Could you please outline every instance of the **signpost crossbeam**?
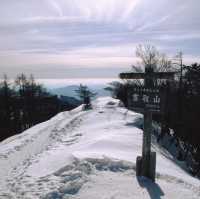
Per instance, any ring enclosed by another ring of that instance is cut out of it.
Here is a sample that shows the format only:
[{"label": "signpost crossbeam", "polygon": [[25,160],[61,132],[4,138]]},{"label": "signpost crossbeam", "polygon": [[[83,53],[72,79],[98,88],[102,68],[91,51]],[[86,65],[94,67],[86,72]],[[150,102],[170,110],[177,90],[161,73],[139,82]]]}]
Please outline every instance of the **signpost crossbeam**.
[{"label": "signpost crossbeam", "polygon": [[144,79],[149,76],[153,77],[151,78],[160,79],[173,79],[175,74],[174,72],[154,72],[150,74],[146,73],[137,73],[130,72],[126,73],[121,73],[120,76],[121,79]]}]

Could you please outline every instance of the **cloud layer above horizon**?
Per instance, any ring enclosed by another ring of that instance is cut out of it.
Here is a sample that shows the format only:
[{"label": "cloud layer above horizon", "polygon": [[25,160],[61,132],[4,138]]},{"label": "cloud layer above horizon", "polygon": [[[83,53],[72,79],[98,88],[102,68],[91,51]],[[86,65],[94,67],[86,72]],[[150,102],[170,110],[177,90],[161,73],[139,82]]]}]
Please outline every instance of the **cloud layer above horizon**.
[{"label": "cloud layer above horizon", "polygon": [[85,78],[89,77],[98,78],[109,78],[116,77],[119,72],[127,69],[136,62],[135,53],[135,46],[139,44],[153,44],[161,51],[171,56],[175,55],[179,50],[183,51],[185,62],[194,62],[200,60],[200,51],[197,44],[200,43],[200,16],[199,12],[200,2],[199,0],[134,0],[65,0],[1,0],[0,5],[0,73],[6,73],[12,77],[21,72],[28,73],[32,73],[39,78]]}]

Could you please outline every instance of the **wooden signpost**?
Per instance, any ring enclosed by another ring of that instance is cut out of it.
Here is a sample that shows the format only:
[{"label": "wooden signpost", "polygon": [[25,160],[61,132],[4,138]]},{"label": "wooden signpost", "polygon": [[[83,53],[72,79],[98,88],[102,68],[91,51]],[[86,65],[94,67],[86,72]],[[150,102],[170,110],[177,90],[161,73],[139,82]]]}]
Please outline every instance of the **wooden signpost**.
[{"label": "wooden signpost", "polygon": [[130,109],[140,112],[144,114],[144,128],[142,150],[142,156],[138,156],[136,162],[136,172],[137,176],[144,176],[149,178],[155,181],[156,167],[156,153],[151,151],[151,142],[152,120],[152,113],[158,113],[162,112],[162,104],[164,103],[166,95],[164,91],[160,88],[155,85],[155,81],[158,79],[173,80],[175,72],[154,72],[150,66],[145,69],[145,73],[132,73],[134,72],[126,73],[121,73],[120,76],[121,79],[144,79],[144,86],[137,86],[133,87],[129,93],[128,100],[128,105]]}]

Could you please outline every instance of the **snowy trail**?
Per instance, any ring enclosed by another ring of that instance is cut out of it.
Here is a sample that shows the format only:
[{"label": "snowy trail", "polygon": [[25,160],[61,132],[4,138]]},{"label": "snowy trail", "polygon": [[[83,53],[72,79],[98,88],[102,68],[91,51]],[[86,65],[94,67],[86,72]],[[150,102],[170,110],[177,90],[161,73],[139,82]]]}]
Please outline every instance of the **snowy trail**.
[{"label": "snowy trail", "polygon": [[157,153],[157,178],[155,183],[143,178],[137,179],[135,173],[135,161],[137,156],[141,154],[142,132],[137,126],[141,126],[142,120],[142,115],[127,110],[120,105],[119,101],[109,98],[100,98],[93,102],[93,109],[88,111],[83,111],[81,106],[74,110],[69,112],[64,112],[59,114],[47,122],[37,125],[20,135],[9,138],[0,144],[0,199],[8,198],[19,199],[35,199],[39,198],[48,199],[104,199],[161,198],[200,198],[200,182],[184,171],[169,158],[167,153],[154,143],[153,148]]},{"label": "snowy trail", "polygon": [[[26,131],[25,131],[23,135],[18,135],[8,139],[3,142],[0,148],[0,177],[1,175],[0,182],[0,196],[7,195],[7,187],[13,187],[13,181],[18,183],[20,178],[25,172],[28,167],[35,162],[36,162],[35,158],[43,152],[48,150],[49,148],[53,148],[55,144],[60,138],[62,130],[62,127],[65,123],[69,125],[80,115],[74,117],[76,110],[73,112],[72,110],[71,114],[67,113],[60,113],[55,117],[48,121],[40,124]],[[73,124],[71,126],[73,129]],[[6,189],[6,194],[5,192]]]}]

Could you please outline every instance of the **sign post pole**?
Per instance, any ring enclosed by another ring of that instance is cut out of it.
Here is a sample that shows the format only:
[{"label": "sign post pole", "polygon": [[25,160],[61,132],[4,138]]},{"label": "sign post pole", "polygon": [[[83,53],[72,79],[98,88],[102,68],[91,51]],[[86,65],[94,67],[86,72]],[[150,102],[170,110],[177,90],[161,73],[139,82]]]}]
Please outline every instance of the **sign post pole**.
[{"label": "sign post pole", "polygon": [[144,131],[143,136],[142,153],[142,175],[148,177],[150,177],[150,167],[151,149],[151,139],[152,121],[152,116],[151,112],[147,109],[146,108],[144,115]]},{"label": "sign post pole", "polygon": [[142,157],[138,156],[136,160],[136,176],[144,176],[149,178],[155,181],[156,167],[156,153],[151,151],[151,142],[152,120],[152,113],[157,113],[161,112],[161,94],[160,90],[155,83],[157,79],[161,79],[170,80],[174,79],[174,72],[154,72],[152,67],[145,68],[145,73],[121,73],[120,76],[121,79],[144,79],[144,87],[137,87],[132,90],[131,100],[129,100],[129,108],[132,108],[134,110],[138,110],[144,113],[144,128],[142,148]]}]

